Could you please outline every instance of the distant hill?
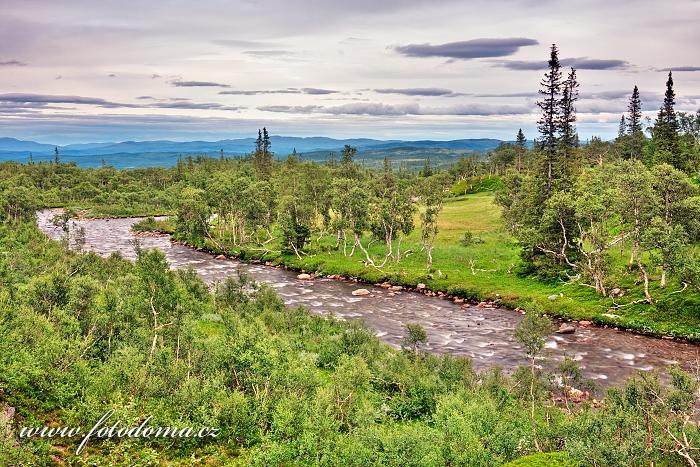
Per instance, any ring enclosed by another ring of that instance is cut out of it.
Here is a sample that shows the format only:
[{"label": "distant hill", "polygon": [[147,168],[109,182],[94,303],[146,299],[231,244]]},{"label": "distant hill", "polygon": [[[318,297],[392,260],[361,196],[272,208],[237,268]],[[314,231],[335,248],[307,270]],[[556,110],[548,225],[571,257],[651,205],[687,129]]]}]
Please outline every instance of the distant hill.
[{"label": "distant hill", "polygon": [[[222,149],[227,157],[246,155],[254,150],[255,138],[240,138],[215,141],[198,141],[180,142],[167,140],[88,143],[58,146],[62,161],[72,161],[81,166],[99,166],[103,160],[109,165],[120,168],[154,166],[173,166],[180,155],[201,155],[218,156]],[[331,152],[339,153],[346,143],[358,148],[358,159],[382,159],[385,155],[394,160],[422,160],[428,157],[437,159],[455,157],[465,153],[484,152],[494,149],[503,141],[492,139],[465,139],[446,141],[423,140],[417,141],[389,140],[378,140],[365,138],[343,139],[316,137],[271,136],[272,149],[277,158],[284,158],[294,150],[304,159],[315,160],[325,160]],[[0,161],[12,160],[26,162],[30,152],[34,161],[53,160],[55,145],[20,140],[13,138],[0,138]]]}]

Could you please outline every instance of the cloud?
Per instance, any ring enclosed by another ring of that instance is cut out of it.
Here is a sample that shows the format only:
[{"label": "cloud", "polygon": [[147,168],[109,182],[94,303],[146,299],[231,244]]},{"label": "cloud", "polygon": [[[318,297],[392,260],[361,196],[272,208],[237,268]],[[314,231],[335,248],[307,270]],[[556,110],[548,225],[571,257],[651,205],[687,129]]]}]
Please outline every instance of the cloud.
[{"label": "cloud", "polygon": [[480,116],[529,114],[533,110],[532,106],[494,105],[468,104],[446,107],[421,107],[418,103],[400,104],[368,103],[350,103],[342,105],[325,107],[317,105],[295,106],[277,105],[257,107],[262,111],[284,113],[309,114],[350,115],[389,116],[424,115]]},{"label": "cloud", "polygon": [[221,40],[217,40],[211,41],[215,44],[223,46],[235,48],[258,49],[268,49],[278,47],[282,44],[268,42],[258,41],[243,40],[229,39],[223,39]]},{"label": "cloud", "polygon": [[111,102],[104,99],[98,98],[75,96],[49,95],[18,93],[12,93],[10,94],[0,94],[0,102],[7,102],[14,103],[23,107],[33,107],[56,103],[63,104],[69,104],[92,105],[105,108],[113,108],[126,107],[135,108],[140,106],[130,104]]},{"label": "cloud", "polygon": [[[580,99],[602,99],[606,100],[617,99],[629,99],[633,91],[632,89],[627,89],[625,90],[611,90],[605,91],[581,92]],[[642,101],[658,101],[663,98],[662,94],[652,92],[640,91],[640,97]]]},{"label": "cloud", "polygon": [[319,88],[303,88],[301,89],[302,93],[312,95],[324,95],[337,93],[338,91]]},{"label": "cloud", "polygon": [[496,98],[504,98],[525,97],[530,98],[534,97],[538,97],[538,93],[535,91],[526,91],[524,92],[498,93],[484,93],[474,94],[475,97]]},{"label": "cloud", "polygon": [[143,107],[152,108],[177,109],[202,110],[216,110],[239,111],[244,109],[247,107],[235,106],[227,106],[217,103],[200,103],[176,100],[176,101],[153,103]]},{"label": "cloud", "polygon": [[255,95],[278,94],[296,94],[319,95],[324,95],[338,93],[339,91],[327,89],[306,87],[307,88],[291,88],[272,90],[238,90],[220,91],[219,95]]},{"label": "cloud", "polygon": [[465,41],[447,43],[438,45],[424,44],[410,44],[402,46],[395,46],[394,50],[406,56],[413,57],[443,57],[455,59],[467,59],[510,56],[516,53],[521,47],[538,45],[540,43],[536,40],[527,38],[505,38],[501,39],[489,38],[483,38]]},{"label": "cloud", "polygon": [[463,94],[453,92],[452,90],[443,88],[382,88],[378,89],[373,89],[374,92],[382,94],[398,94],[410,96],[442,96],[455,97]]},{"label": "cloud", "polygon": [[176,87],[217,87],[228,88],[231,86],[227,84],[205,81],[189,81],[175,80],[170,83]]},{"label": "cloud", "polygon": [[677,72],[693,72],[700,71],[700,66],[679,66],[677,67],[673,67],[660,69],[657,71],[662,71],[666,72],[670,71]]},{"label": "cloud", "polygon": [[290,56],[297,55],[297,53],[292,51],[284,50],[251,50],[243,52],[244,54],[260,58],[271,57],[285,57]]},{"label": "cloud", "polygon": [[7,61],[0,61],[0,66],[19,66],[24,67],[22,66],[27,66],[27,63],[17,60],[9,60]]},{"label": "cloud", "polygon": [[[68,96],[13,93],[15,94],[0,94],[0,105],[6,108],[26,109],[29,108],[46,108],[50,104],[61,104],[90,105],[105,108],[140,108],[144,109],[151,108],[174,109],[239,111],[246,108],[238,106],[228,106],[218,103],[202,103],[192,102],[184,98],[176,98],[165,100],[159,100],[155,99],[150,96],[141,96],[137,98],[140,100],[157,100],[157,102],[145,104],[136,104],[112,102],[99,98],[75,96]],[[49,107],[53,110],[57,107]]]},{"label": "cloud", "polygon": [[[581,57],[577,58],[565,58],[560,60],[561,67],[570,67],[581,70],[615,70],[626,69],[631,66],[627,61],[616,59],[593,59],[586,57]],[[545,70],[548,66],[548,62],[544,60],[529,61],[513,60],[496,62],[497,66],[514,70]]]}]

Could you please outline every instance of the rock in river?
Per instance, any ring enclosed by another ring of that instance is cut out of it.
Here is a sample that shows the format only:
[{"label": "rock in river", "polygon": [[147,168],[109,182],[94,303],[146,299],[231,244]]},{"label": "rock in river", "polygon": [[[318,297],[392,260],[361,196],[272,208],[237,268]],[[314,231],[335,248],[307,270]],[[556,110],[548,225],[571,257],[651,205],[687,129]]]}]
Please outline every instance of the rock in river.
[{"label": "rock in river", "polygon": [[217,256],[213,259],[218,260],[225,260],[226,258],[226,256],[222,254],[221,254]]},{"label": "rock in river", "polygon": [[365,296],[370,295],[370,291],[366,289],[360,288],[362,289],[357,289],[353,291],[352,290],[352,295],[355,296]]},{"label": "rock in river", "polygon": [[300,280],[308,280],[312,279],[311,275],[310,274],[302,273],[298,275],[297,274],[297,279]]},{"label": "rock in river", "polygon": [[561,334],[571,334],[575,332],[576,331],[576,327],[568,323],[562,323],[558,329],[557,329],[556,333]]}]

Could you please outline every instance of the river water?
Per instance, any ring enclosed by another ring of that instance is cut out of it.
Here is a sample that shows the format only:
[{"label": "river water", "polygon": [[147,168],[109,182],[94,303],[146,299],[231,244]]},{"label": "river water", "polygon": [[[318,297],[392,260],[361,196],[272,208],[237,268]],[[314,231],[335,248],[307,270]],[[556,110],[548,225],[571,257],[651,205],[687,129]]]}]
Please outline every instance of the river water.
[{"label": "river water", "polygon": [[[171,242],[168,236],[138,238],[142,247],[162,249],[172,268],[192,268],[208,283],[223,280],[227,276],[243,271],[256,281],[271,284],[289,306],[302,305],[312,312],[325,315],[331,314],[340,319],[362,319],[384,341],[396,347],[401,346],[405,323],[420,323],[429,335],[427,349],[433,352],[469,356],[478,370],[498,365],[508,371],[527,363],[523,351],[514,338],[512,331],[522,317],[520,313],[505,309],[458,305],[449,300],[406,291],[395,293],[381,287],[323,278],[311,280],[297,280],[297,272],[256,264],[246,264],[231,259],[217,260],[210,254]],[[700,346],[683,342],[642,336],[623,331],[593,326],[579,326],[574,334],[554,334],[547,339],[544,365],[552,366],[566,355],[577,360],[585,375],[596,380],[599,387],[620,383],[637,370],[663,369],[677,362],[687,368],[695,368]],[[74,226],[84,226],[86,234],[85,249],[106,257],[117,251],[127,258],[134,259],[136,255],[132,242],[136,237],[129,228],[140,218],[73,221]],[[37,214],[39,227],[51,238],[60,239],[61,231],[49,222],[56,212],[45,209]],[[353,296],[352,291],[363,287],[372,293],[368,296]]]}]

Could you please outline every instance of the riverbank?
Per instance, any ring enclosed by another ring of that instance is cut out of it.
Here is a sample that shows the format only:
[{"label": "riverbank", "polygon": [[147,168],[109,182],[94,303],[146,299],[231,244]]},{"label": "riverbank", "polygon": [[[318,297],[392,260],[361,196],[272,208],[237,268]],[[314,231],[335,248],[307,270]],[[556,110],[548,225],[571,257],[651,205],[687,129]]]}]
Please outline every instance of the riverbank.
[{"label": "riverbank", "polygon": [[[678,292],[683,287],[672,283],[666,290],[652,286],[651,292],[656,300],[655,304],[633,303],[644,296],[633,275],[622,269],[610,278],[623,296],[615,298],[598,296],[593,289],[580,284],[543,282],[534,277],[519,274],[521,262],[517,245],[501,226],[500,211],[492,203],[493,196],[486,192],[448,200],[439,218],[439,231],[435,244],[433,269],[427,270],[425,266],[425,254],[420,252],[420,232],[414,232],[402,241],[402,249],[405,253],[399,264],[391,263],[380,270],[365,266],[359,252],[347,257],[335,248],[335,238],[312,239],[303,258],[280,253],[277,240],[270,242],[264,249],[254,246],[235,246],[224,236],[217,235],[217,228],[212,229],[213,239],[186,240],[175,235],[174,239],[212,254],[281,266],[297,271],[323,276],[336,276],[371,284],[388,284],[459,300],[514,309],[527,308],[535,301],[548,315],[566,320],[589,321],[598,325],[622,329],[652,336],[700,341],[700,299],[689,291]],[[141,225],[145,229],[171,233],[174,227],[166,222],[156,222],[149,226]],[[383,244],[374,244],[367,250],[375,257],[383,257]],[[461,241],[468,230],[477,241],[465,247]]]},{"label": "riverbank", "polygon": [[[428,339],[423,349],[433,354],[469,356],[475,369],[486,370],[497,366],[509,373],[528,363],[522,348],[512,334],[522,317],[521,313],[484,303],[481,307],[452,301],[423,289],[420,294],[395,286],[376,286],[359,283],[355,280],[339,280],[298,273],[282,266],[272,267],[255,260],[242,262],[173,242],[169,236],[149,232],[138,239],[143,250],[156,249],[162,251],[170,268],[175,270],[190,269],[206,283],[213,286],[229,277],[242,274],[257,283],[269,285],[289,309],[301,307],[310,313],[343,321],[361,320],[382,341],[396,348],[403,346],[407,324],[419,324],[425,331]],[[553,370],[568,356],[579,363],[585,377],[598,381],[599,388],[620,384],[637,371],[664,370],[670,365],[678,364],[691,371],[696,363],[698,345],[684,341],[660,339],[580,322],[573,333],[554,333],[545,340],[545,356]],[[85,229],[84,251],[90,251],[107,258],[117,252],[123,257],[133,260],[137,258],[132,227],[142,218],[78,221],[72,227]],[[38,224],[46,234],[55,239],[62,239],[63,231],[49,223],[50,213],[43,212],[38,215]]]}]

